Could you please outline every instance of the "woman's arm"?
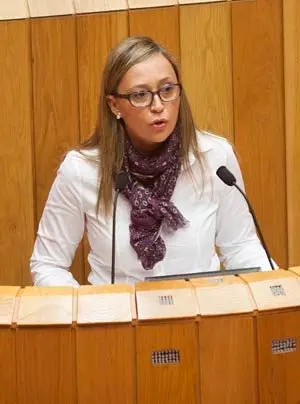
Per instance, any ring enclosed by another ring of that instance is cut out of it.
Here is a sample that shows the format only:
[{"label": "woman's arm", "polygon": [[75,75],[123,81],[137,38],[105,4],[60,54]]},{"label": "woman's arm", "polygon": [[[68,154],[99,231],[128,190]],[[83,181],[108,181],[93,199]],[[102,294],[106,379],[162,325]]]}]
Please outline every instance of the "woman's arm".
[{"label": "woman's arm", "polygon": [[[244,268],[260,266],[264,271],[270,269],[270,265],[264,250],[257,235],[253,220],[245,200],[235,187],[230,187],[225,185],[225,189],[221,199],[217,217],[217,225],[216,244],[219,248],[220,258],[226,269]],[[244,184],[240,168],[238,162],[231,145],[229,143],[224,146],[227,150],[227,168],[233,173],[237,180],[237,184],[244,190]]]},{"label": "woman's arm", "polygon": [[78,157],[76,152],[69,152],[59,169],[55,180],[50,191],[40,222],[33,252],[30,262],[30,269],[34,284],[38,286],[78,286],[78,282],[75,280],[70,272],[70,268],[78,245],[83,237],[84,229],[84,213],[82,203],[82,194],[80,177],[77,166],[76,161]]}]

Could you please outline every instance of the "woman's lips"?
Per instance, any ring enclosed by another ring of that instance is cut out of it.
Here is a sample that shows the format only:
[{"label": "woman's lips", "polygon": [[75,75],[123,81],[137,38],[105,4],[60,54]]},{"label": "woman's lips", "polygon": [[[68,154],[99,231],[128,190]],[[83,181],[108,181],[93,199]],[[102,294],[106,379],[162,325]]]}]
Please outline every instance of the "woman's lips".
[{"label": "woman's lips", "polygon": [[156,120],[151,123],[152,128],[156,131],[160,131],[164,130],[167,125],[168,120],[161,119],[163,120]]}]

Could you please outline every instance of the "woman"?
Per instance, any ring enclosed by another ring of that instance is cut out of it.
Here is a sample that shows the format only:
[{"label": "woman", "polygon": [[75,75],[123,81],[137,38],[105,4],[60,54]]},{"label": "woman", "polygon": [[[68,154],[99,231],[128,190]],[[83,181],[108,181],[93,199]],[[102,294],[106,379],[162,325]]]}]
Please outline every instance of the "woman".
[{"label": "woman", "polygon": [[224,139],[202,132],[196,131],[188,101],[181,84],[178,68],[171,55],[148,37],[130,37],[121,42],[109,55],[103,74],[97,127],[93,135],[80,149],[69,152],[59,169],[42,216],[31,261],[31,272],[35,285],[79,285],[69,271],[76,249],[86,229],[91,250],[88,257],[91,270],[88,280],[92,284],[107,283],[111,280],[112,204],[116,174],[121,170],[126,172],[129,182],[119,198],[117,214],[116,282],[133,283],[150,276],[218,270],[222,261],[225,268],[235,268],[257,266],[268,269],[269,265],[266,255],[257,237],[246,203],[236,189],[226,186],[215,174],[219,166],[225,165],[235,176],[239,185],[243,187],[241,172],[231,145]]}]

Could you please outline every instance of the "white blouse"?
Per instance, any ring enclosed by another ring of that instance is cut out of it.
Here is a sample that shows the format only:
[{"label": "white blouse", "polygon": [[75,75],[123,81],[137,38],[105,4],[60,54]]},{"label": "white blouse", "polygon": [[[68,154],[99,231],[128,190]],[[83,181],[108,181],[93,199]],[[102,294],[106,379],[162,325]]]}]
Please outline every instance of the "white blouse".
[{"label": "white blouse", "polygon": [[[171,233],[166,233],[162,227],[161,234],[165,242],[167,251],[164,259],[156,264],[153,270],[144,270],[130,242],[129,229],[131,208],[127,199],[121,194],[118,201],[116,243],[116,283],[134,283],[150,276],[219,270],[221,261],[226,269],[242,268],[260,266],[264,271],[271,268],[256,233],[253,221],[245,201],[237,190],[224,184],[216,175],[217,168],[223,164],[234,174],[240,187],[244,188],[241,172],[235,155],[231,145],[224,139],[205,132],[198,132],[198,140],[204,161],[206,175],[203,183],[201,169],[191,152],[189,159],[193,177],[182,167],[172,198],[173,202],[189,222],[188,226]],[[30,264],[34,284],[43,286],[78,285],[69,270],[77,247],[86,231],[90,246],[88,260],[91,270],[88,279],[91,284],[110,283],[111,274],[112,217],[96,216],[96,205],[98,189],[98,163],[96,151],[84,152],[86,156],[76,151],[71,151],[67,155],[60,167],[52,187],[40,222],[37,236]],[[219,252],[217,256],[215,246]]]}]

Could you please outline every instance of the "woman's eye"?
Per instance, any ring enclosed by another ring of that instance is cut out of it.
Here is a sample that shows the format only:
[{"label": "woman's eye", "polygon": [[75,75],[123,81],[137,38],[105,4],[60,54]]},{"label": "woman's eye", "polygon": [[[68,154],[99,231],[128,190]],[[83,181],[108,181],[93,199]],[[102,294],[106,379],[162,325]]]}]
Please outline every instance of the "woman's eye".
[{"label": "woman's eye", "polygon": [[140,92],[133,93],[132,96],[137,99],[142,99],[147,97],[148,93],[149,92],[143,91],[138,91]]},{"label": "woman's eye", "polygon": [[174,88],[174,86],[170,85],[164,87],[160,90],[165,93],[171,92]]}]

